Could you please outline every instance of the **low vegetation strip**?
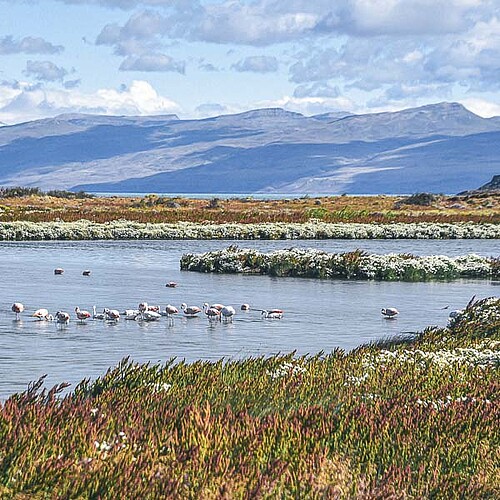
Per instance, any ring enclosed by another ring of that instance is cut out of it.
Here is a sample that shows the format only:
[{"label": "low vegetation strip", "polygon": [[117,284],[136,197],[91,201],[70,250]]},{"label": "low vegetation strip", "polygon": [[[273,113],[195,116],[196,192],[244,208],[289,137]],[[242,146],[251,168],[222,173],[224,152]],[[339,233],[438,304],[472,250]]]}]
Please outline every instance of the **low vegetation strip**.
[{"label": "low vegetation strip", "polygon": [[500,460],[500,376],[500,299],[486,299],[470,304],[446,329],[429,328],[407,341],[389,341],[360,348],[349,353],[338,350],[326,355],[297,357],[293,354],[231,361],[183,363],[172,360],[163,365],[138,365],[126,359],[95,381],[84,380],[71,394],[60,395],[64,385],[46,391],[40,379],[25,392],[13,396],[0,406],[0,495],[5,498],[452,498],[500,498],[498,467]]},{"label": "low vegetation strip", "polygon": [[313,249],[288,249],[265,253],[252,249],[241,249],[234,245],[226,249],[198,254],[187,253],[181,257],[180,266],[182,270],[203,272],[226,273],[241,273],[264,274],[272,276],[342,279],[387,280],[421,281],[433,279],[477,278],[500,278],[500,258],[487,258],[472,254],[458,257],[436,256],[418,256],[410,254],[391,254],[383,255],[369,254],[359,250],[343,253],[330,253]]},{"label": "low vegetation strip", "polygon": [[268,223],[248,224],[234,223],[220,224],[180,222],[176,223],[141,223],[124,220],[101,223],[81,220],[74,222],[0,222],[0,240],[84,240],[107,239],[234,239],[239,240],[348,239],[456,239],[468,238],[495,239],[500,238],[500,224],[450,223],[407,223],[376,224],[311,222],[307,223]]}]

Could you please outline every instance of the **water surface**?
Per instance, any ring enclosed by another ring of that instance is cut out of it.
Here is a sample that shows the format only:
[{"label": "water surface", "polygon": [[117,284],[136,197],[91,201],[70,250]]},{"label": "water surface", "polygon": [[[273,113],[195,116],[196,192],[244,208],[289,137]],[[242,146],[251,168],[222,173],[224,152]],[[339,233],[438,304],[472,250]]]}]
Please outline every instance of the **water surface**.
[{"label": "water surface", "polygon": [[[86,377],[96,378],[127,355],[137,361],[163,362],[173,357],[190,361],[197,359],[231,359],[296,351],[301,354],[331,351],[336,348],[351,349],[361,344],[408,331],[418,331],[429,325],[445,325],[449,310],[463,307],[473,295],[480,297],[498,295],[498,282],[473,280],[447,282],[405,283],[319,280],[299,278],[273,278],[265,276],[199,274],[179,271],[179,259],[183,252],[200,252],[224,248],[232,243],[265,251],[291,247],[314,248],[335,252],[352,250],[358,248],[374,253],[411,252],[417,254],[437,254],[460,255],[472,252],[487,256],[498,256],[498,242],[494,240],[376,240],[252,241],[209,241],[0,242],[0,399],[26,388],[28,383],[47,373],[47,386],[66,381],[74,384]],[[166,319],[153,323],[121,321],[117,325],[95,320],[82,325],[73,320],[65,329],[51,323],[35,321],[30,315],[37,308],[44,307],[55,313],[58,309],[73,313],[76,304],[84,309],[109,307],[119,309],[134,308],[142,301],[164,306],[168,303],[178,306],[183,302],[200,306],[205,302],[219,302],[236,307],[238,313],[231,324],[210,324],[205,317],[189,319],[178,317],[170,324]],[[281,308],[286,311],[283,320],[264,320],[258,311],[243,312],[239,310],[241,303],[249,303],[254,309]],[[381,307],[397,307],[401,312],[395,321],[384,320],[380,314]],[[21,321],[16,322],[10,308],[14,301],[23,302],[26,308]],[[56,276],[52,271],[57,267],[65,268],[64,275]],[[178,288],[165,288],[168,281],[177,281]],[[90,277],[81,276],[84,268],[93,271]]]}]

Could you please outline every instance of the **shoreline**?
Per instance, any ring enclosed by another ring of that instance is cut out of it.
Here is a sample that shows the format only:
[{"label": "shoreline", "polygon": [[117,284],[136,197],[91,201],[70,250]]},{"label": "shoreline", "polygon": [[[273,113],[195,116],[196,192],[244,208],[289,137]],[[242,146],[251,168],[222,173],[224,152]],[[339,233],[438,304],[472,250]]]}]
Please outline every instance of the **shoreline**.
[{"label": "shoreline", "polygon": [[207,240],[211,239],[246,240],[343,239],[500,239],[500,224],[464,222],[454,223],[355,223],[351,222],[339,223],[330,223],[317,221],[300,223],[269,222],[263,223],[198,223],[188,222],[166,223],[144,223],[122,220],[100,223],[83,219],[75,222],[30,222],[24,221],[0,222],[0,241],[67,240],[129,240],[148,239],[152,240],[187,239]]}]

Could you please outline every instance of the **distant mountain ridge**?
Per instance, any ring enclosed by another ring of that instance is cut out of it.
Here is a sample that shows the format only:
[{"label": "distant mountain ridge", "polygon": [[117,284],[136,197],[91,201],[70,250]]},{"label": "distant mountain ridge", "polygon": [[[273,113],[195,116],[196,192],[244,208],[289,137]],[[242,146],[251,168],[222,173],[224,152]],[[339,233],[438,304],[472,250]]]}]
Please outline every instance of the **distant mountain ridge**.
[{"label": "distant mountain ridge", "polygon": [[35,186],[45,189],[69,189],[96,192],[232,193],[361,194],[390,194],[420,192],[453,193],[473,189],[485,183],[500,171],[500,117],[485,119],[472,113],[458,103],[440,103],[401,111],[358,115],[345,112],[338,112],[309,116],[277,108],[259,109],[233,115],[225,115],[199,120],[181,120],[175,115],[128,117],[70,114],[0,128],[0,186]]}]

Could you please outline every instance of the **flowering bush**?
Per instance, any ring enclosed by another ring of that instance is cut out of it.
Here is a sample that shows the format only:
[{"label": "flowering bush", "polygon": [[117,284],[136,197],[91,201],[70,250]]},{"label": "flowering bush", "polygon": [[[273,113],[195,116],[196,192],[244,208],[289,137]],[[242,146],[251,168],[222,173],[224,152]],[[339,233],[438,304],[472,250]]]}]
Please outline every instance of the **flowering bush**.
[{"label": "flowering bush", "polygon": [[476,278],[487,278],[500,276],[497,259],[482,257],[473,254],[457,257],[437,256],[416,256],[408,254],[392,254],[382,255],[368,254],[359,250],[345,253],[330,253],[314,249],[289,249],[279,250],[269,253],[263,253],[253,249],[241,249],[232,245],[226,249],[198,254],[183,254],[180,264],[181,269],[193,271],[227,273],[249,273],[266,274],[274,276],[288,276],[322,278],[397,280],[415,281],[433,279],[451,279],[463,277]]},{"label": "flowering bush", "polygon": [[402,223],[380,224],[345,223],[328,223],[317,221],[305,223],[270,223],[248,224],[231,223],[225,224],[205,224],[185,222],[171,223],[141,223],[124,220],[102,223],[96,223],[86,220],[80,220],[76,222],[0,222],[0,240],[74,240],[115,239],[228,239],[251,240],[257,239],[274,240],[315,239],[441,239],[472,238],[493,239],[500,238],[500,224],[450,223]]}]

